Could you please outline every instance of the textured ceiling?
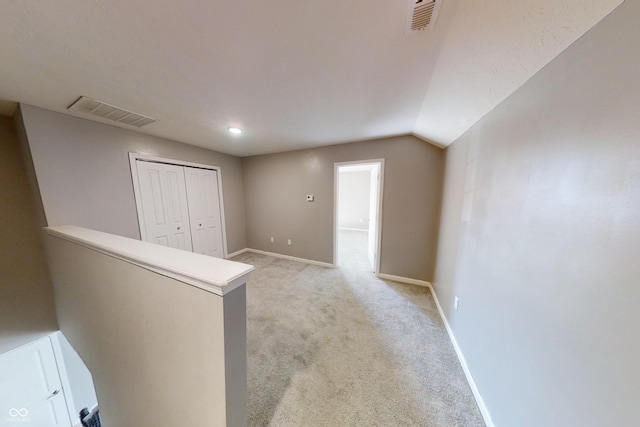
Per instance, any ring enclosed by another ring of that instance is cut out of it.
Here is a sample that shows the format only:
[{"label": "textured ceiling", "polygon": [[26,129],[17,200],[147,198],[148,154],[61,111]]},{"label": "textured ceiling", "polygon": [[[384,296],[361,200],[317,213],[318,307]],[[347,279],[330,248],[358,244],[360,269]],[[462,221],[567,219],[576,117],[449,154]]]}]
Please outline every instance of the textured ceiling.
[{"label": "textured ceiling", "polygon": [[[370,0],[363,2],[332,0],[309,2],[274,0],[268,2],[192,0],[165,3],[149,0],[63,1],[22,0],[1,2],[0,21],[0,114],[11,114],[14,101],[62,112],[81,94],[160,120],[140,131],[240,156],[282,151],[411,133],[443,147],[450,143],[619,4],[622,0],[548,0],[528,1],[488,0],[444,0],[435,28],[408,36],[404,34],[407,0]],[[228,135],[227,126],[238,126],[247,130],[240,136]]]}]

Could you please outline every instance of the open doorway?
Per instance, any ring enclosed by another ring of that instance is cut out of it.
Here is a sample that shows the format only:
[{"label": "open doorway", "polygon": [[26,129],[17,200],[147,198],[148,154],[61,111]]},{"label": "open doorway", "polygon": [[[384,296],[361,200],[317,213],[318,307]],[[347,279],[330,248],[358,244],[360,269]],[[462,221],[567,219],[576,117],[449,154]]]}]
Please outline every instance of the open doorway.
[{"label": "open doorway", "polygon": [[379,256],[380,246],[383,176],[384,159],[374,159],[354,162],[335,163],[335,191],[334,222],[335,226],[334,245],[334,265],[352,268],[368,269],[377,275],[379,271],[380,258]]}]

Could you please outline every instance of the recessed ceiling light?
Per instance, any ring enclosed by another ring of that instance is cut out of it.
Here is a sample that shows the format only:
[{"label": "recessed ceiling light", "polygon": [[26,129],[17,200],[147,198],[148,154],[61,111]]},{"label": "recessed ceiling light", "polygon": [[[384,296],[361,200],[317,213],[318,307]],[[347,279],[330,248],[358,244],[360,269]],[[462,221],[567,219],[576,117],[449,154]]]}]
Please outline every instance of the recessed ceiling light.
[{"label": "recessed ceiling light", "polygon": [[242,129],[234,127],[229,127],[228,130],[231,133],[236,134],[240,134],[244,131]]}]

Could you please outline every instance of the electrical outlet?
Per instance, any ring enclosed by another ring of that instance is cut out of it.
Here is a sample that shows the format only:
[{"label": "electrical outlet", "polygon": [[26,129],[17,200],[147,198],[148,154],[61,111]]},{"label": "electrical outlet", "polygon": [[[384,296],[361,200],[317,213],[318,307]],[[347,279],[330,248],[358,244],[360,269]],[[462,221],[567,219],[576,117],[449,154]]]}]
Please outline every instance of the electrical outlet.
[{"label": "electrical outlet", "polygon": [[457,312],[459,305],[459,299],[456,295],[454,298],[454,308]]},{"label": "electrical outlet", "polygon": [[270,242],[272,243],[276,242],[275,241],[274,237],[270,237]]},{"label": "electrical outlet", "polygon": [[292,243],[291,239],[288,239],[287,244],[289,245],[293,244]]}]

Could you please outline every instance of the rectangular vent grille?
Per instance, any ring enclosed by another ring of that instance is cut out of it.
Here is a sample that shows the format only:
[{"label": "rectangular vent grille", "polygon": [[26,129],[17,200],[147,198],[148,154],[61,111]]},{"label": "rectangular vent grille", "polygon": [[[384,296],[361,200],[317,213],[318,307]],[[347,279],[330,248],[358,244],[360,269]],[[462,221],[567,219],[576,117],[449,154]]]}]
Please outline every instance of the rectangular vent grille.
[{"label": "rectangular vent grille", "polygon": [[428,28],[434,25],[440,5],[441,0],[409,0],[409,16],[408,16],[406,32],[408,34],[423,30],[423,29]]},{"label": "rectangular vent grille", "polygon": [[435,6],[435,1],[429,2],[422,1],[420,5],[416,6],[412,17],[411,28],[414,32],[426,28],[430,24]]},{"label": "rectangular vent grille", "polygon": [[126,125],[140,128],[158,120],[136,113],[96,100],[82,96],[67,108],[68,110],[82,113],[90,115],[101,121],[110,121]]}]

